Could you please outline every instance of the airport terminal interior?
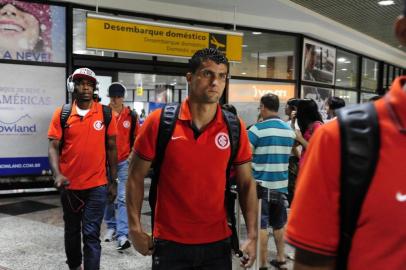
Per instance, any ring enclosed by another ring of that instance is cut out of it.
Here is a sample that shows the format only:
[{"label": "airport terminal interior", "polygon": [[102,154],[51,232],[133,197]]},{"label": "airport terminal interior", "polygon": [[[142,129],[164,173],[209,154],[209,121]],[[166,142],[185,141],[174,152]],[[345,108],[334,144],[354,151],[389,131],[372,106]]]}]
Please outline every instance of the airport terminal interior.
[{"label": "airport terminal interior", "polygon": [[[188,60],[197,50],[207,47],[216,48],[227,56],[230,62],[224,93],[219,102],[233,104],[246,127],[257,123],[261,96],[269,93],[277,95],[280,103],[278,115],[282,120],[289,120],[284,110],[290,99],[314,99],[324,121],[328,120],[327,101],[333,97],[338,97],[348,105],[367,103],[373,98],[385,95],[396,77],[406,74],[406,48],[397,41],[393,29],[393,23],[404,8],[404,1],[361,0],[186,0],[12,0],[0,0],[0,232],[0,270],[51,270],[68,269],[64,248],[64,222],[60,197],[55,187],[48,155],[48,129],[54,110],[66,103],[71,103],[75,97],[67,90],[71,74],[79,68],[85,67],[94,71],[101,104],[110,105],[109,86],[115,81],[126,87],[123,104],[136,112],[141,125],[151,113],[169,103],[181,103],[187,99],[190,87],[185,75],[188,71]],[[101,231],[102,247],[100,270],[142,270],[151,269],[151,256],[143,256],[134,249],[116,250],[116,243],[102,241],[108,229],[103,222]],[[145,177],[145,191],[141,219],[145,231],[151,233],[151,210],[148,204],[148,195],[151,179]],[[268,269],[293,269],[295,253],[293,246],[286,244],[286,268],[280,268],[267,264]],[[276,248],[271,231],[268,246],[268,261],[276,257]],[[238,230],[241,243],[248,237],[243,216]],[[238,258],[233,258],[233,269],[241,269]],[[250,269],[261,269],[256,262]]]}]

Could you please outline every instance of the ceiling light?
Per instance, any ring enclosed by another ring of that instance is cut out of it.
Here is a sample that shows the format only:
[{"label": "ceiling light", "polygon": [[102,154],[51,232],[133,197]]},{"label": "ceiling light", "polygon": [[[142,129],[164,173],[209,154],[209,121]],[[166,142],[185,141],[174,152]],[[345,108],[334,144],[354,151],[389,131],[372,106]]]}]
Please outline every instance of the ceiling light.
[{"label": "ceiling light", "polygon": [[335,81],[340,82],[341,82],[341,79],[338,79]]},{"label": "ceiling light", "polygon": [[342,67],[341,71],[347,71],[349,69],[343,68]]},{"label": "ceiling light", "polygon": [[246,72],[242,72],[241,75],[246,75],[247,73]]},{"label": "ceiling light", "polygon": [[382,6],[386,6],[393,5],[394,3],[394,1],[392,0],[381,0],[383,1],[379,1],[378,4]]},{"label": "ceiling light", "polygon": [[352,62],[348,60],[344,62],[344,63],[348,64]]},{"label": "ceiling light", "polygon": [[241,46],[244,48],[248,47],[248,45],[244,44]]},{"label": "ceiling light", "polygon": [[347,60],[345,59],[347,58],[341,57],[337,59],[338,62],[343,63]]},{"label": "ceiling light", "polygon": [[268,67],[264,64],[259,65],[260,67],[264,68]]},{"label": "ceiling light", "polygon": [[261,32],[252,32],[253,35],[261,35],[263,33]]}]

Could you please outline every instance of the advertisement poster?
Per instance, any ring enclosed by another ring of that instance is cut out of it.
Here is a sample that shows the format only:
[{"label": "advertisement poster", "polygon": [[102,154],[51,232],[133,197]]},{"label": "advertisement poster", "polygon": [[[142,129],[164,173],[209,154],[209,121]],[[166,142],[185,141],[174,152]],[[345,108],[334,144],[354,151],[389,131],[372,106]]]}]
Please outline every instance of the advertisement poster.
[{"label": "advertisement poster", "polygon": [[14,0],[0,0],[0,59],[27,61],[44,62],[65,63],[65,58],[66,20],[65,7],[55,6],[37,3],[32,3]]},{"label": "advertisement poster", "polygon": [[302,86],[302,88],[301,97],[307,99],[312,99],[317,103],[319,110],[320,114],[321,114],[323,119],[327,119],[326,104],[326,102],[328,98],[333,96],[333,89],[328,88],[324,88],[309,86]]},{"label": "advertisement poster", "polygon": [[45,174],[49,170],[48,157],[48,145],[47,132],[51,118],[55,109],[65,103],[65,68],[55,67],[29,66],[8,64],[0,64],[0,82],[1,80],[0,90],[0,176],[23,175],[38,175]]},{"label": "advertisement poster", "polygon": [[302,80],[313,82],[323,83],[333,85],[335,80],[335,71],[336,53],[336,49],[332,47],[306,39],[304,39],[303,52],[303,59],[302,76]]}]

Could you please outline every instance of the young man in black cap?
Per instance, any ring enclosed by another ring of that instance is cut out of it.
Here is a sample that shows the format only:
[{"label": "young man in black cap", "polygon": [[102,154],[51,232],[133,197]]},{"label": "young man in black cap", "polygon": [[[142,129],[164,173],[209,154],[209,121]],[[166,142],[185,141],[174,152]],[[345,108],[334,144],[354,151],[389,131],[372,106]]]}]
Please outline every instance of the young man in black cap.
[{"label": "young man in black cap", "polygon": [[107,204],[104,218],[107,225],[107,230],[104,241],[109,242],[116,238],[117,240],[117,250],[123,250],[130,247],[130,242],[128,238],[128,222],[126,205],[125,190],[128,174],[129,156],[135,139],[136,133],[139,127],[138,120],[135,114],[127,107],[123,105],[127,89],[122,83],[114,82],[108,87],[108,95],[110,98],[110,105],[117,123],[117,135],[116,139],[118,159],[117,171],[118,179],[118,191],[116,203],[110,202]]}]

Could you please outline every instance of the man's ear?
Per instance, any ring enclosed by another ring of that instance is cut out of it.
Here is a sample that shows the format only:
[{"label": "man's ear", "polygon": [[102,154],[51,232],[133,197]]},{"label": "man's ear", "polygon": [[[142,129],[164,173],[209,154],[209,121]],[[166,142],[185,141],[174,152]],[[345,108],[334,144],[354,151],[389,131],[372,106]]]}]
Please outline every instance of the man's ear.
[{"label": "man's ear", "polygon": [[399,16],[396,21],[394,27],[395,25],[395,34],[399,42],[404,46],[406,46],[406,17],[402,16]]},{"label": "man's ear", "polygon": [[191,72],[187,72],[186,75],[186,79],[189,84],[191,82],[192,74]]}]

